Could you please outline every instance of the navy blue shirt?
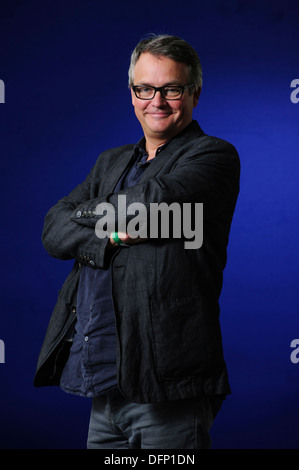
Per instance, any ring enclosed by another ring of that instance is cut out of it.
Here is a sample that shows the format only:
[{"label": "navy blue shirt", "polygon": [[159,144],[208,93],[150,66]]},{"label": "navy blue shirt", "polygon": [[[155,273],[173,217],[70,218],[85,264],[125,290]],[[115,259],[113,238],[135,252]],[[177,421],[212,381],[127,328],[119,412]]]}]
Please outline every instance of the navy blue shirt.
[{"label": "navy blue shirt", "polygon": [[[77,314],[76,331],[70,351],[70,355],[62,374],[60,384],[63,390],[70,393],[86,397],[93,397],[117,386],[116,367],[116,329],[114,311],[111,289],[111,276],[110,269],[96,269],[82,265],[81,270],[77,301]],[[133,165],[126,169],[113,192],[135,185],[152,160],[146,161],[148,156],[142,146],[142,140],[134,148],[135,159]]]}]

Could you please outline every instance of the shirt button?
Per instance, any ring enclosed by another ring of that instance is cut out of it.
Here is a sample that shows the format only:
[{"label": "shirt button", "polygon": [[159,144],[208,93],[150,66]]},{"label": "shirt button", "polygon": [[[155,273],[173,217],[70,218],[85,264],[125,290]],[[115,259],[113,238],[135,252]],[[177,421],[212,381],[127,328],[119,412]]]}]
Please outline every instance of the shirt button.
[{"label": "shirt button", "polygon": [[85,341],[86,343],[89,339],[88,335],[87,337],[86,335],[84,339]]},{"label": "shirt button", "polygon": [[76,214],[76,218],[80,218],[82,216],[82,212],[80,211],[79,210]]}]

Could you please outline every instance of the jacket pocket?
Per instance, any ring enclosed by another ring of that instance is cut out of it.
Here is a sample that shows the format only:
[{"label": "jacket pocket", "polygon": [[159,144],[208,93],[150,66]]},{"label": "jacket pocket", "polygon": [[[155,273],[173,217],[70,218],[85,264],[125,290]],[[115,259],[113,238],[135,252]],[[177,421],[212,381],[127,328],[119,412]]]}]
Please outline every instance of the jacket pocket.
[{"label": "jacket pocket", "polygon": [[178,298],[167,301],[164,300],[160,301],[156,300],[151,303],[151,314],[153,337],[153,345],[155,361],[158,375],[162,379],[172,379],[185,377],[198,376],[202,377],[206,374],[210,374],[212,369],[217,366],[218,361],[222,359],[222,344],[217,312],[203,309],[201,298],[197,297],[191,298]]}]

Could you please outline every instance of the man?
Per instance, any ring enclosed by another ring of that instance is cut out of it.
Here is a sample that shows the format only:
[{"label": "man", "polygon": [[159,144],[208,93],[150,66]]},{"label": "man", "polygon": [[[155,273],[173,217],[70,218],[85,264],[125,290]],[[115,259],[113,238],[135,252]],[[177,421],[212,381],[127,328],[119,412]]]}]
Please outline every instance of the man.
[{"label": "man", "polygon": [[[67,392],[93,398],[87,448],[172,448],[185,449],[210,447],[209,431],[214,418],[230,388],[222,348],[218,301],[222,285],[222,273],[226,263],[226,250],[230,227],[239,189],[239,157],[234,147],[223,140],[205,135],[192,115],[201,91],[201,67],[197,53],[187,42],[174,36],[162,35],[143,39],[132,53],[129,74],[129,82],[135,114],[143,129],[144,137],[135,145],[126,145],[103,152],[84,182],[50,209],[45,219],[43,243],[50,255],[62,259],[75,259],[74,267],[61,290],[50,321],[38,362],[35,386],[59,385]],[[190,203],[193,209],[192,222],[196,221],[196,210],[203,204],[203,240],[199,247],[186,248],[186,234],[177,235],[175,223],[166,238],[162,232],[163,221],[151,232],[151,205],[166,204],[169,209],[174,203],[184,210]],[[137,203],[146,210],[146,236],[138,236],[127,229],[133,216],[128,208]],[[105,214],[98,209],[102,206],[114,209],[114,233],[96,231]]]}]

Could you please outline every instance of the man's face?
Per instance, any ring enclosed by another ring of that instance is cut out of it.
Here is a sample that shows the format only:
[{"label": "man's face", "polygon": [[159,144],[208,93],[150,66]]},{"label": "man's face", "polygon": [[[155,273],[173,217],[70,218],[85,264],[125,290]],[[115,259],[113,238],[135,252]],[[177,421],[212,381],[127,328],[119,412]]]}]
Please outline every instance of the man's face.
[{"label": "man's face", "polygon": [[[199,95],[199,91],[190,95],[189,90],[185,91],[181,99],[172,101],[164,99],[158,91],[152,100],[141,100],[136,97],[133,90],[131,88],[132,98],[132,103],[135,109],[135,114],[141,125],[146,139],[150,139],[165,141],[176,135],[182,130],[191,122],[193,109],[197,104]],[[142,53],[135,66],[134,73],[134,85],[143,85],[159,87],[167,85],[177,85],[182,86],[189,85],[188,69],[186,65],[175,61],[169,58],[162,56],[157,57],[149,53]]]}]

